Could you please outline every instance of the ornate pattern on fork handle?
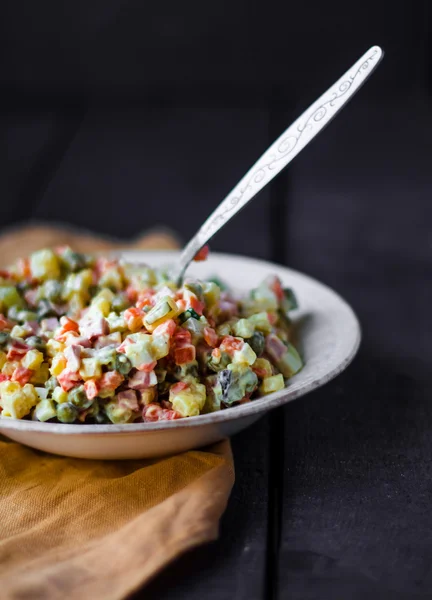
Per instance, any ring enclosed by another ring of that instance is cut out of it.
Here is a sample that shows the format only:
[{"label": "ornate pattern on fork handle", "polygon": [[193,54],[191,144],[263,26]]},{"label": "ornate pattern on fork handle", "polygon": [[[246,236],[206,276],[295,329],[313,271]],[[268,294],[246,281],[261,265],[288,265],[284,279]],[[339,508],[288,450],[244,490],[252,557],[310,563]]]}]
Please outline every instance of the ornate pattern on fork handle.
[{"label": "ornate pattern on fork handle", "polygon": [[242,208],[270,181],[325,127],[360,87],[378,64],[383,54],[382,50],[375,45],[340,79],[295,121],[271,146],[253,166],[207,220],[185,248],[180,258],[181,275],[198,250],[236,213]]}]

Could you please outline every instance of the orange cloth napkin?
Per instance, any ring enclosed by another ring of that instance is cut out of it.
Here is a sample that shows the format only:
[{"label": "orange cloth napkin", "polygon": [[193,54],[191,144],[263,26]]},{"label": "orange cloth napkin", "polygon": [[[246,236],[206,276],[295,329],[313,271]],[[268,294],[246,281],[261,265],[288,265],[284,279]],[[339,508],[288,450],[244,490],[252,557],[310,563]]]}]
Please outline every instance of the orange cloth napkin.
[{"label": "orange cloth napkin", "polygon": [[[19,599],[115,600],[126,597],[145,583],[170,561],[192,547],[217,538],[219,520],[226,506],[234,480],[234,469],[229,441],[201,450],[188,452],[169,458],[133,461],[89,461],[49,455],[0,438],[0,596],[2,600]],[[79,250],[90,251],[126,245],[69,230],[36,226],[9,232],[0,239],[0,258],[2,266],[40,247],[68,244]],[[135,241],[130,247],[174,248],[177,242],[167,234],[152,234]]]}]

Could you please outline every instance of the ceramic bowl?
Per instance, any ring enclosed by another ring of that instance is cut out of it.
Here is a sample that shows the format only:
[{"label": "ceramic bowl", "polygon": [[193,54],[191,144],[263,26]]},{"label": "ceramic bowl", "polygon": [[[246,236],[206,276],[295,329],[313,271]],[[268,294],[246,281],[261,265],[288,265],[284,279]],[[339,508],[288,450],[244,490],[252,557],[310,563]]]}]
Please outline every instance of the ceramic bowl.
[{"label": "ceramic bowl", "polygon": [[[292,314],[298,333],[297,346],[305,361],[303,370],[292,378],[285,389],[249,403],[210,414],[164,422],[115,425],[72,425],[0,418],[0,433],[13,440],[34,448],[59,455],[92,459],[132,459],[168,455],[205,446],[233,435],[251,425],[270,410],[299,398],[325,384],[345,369],[357,352],[361,335],[358,321],[353,311],[343,299],[328,287],[305,275],[287,268],[271,263],[235,255],[213,253],[207,262],[193,264],[188,273],[203,278],[217,275],[239,293],[245,292],[257,286],[267,275],[277,274],[285,286],[293,288],[298,298],[300,308]],[[130,261],[160,266],[172,263],[177,255],[173,252],[124,251],[115,253]]]}]

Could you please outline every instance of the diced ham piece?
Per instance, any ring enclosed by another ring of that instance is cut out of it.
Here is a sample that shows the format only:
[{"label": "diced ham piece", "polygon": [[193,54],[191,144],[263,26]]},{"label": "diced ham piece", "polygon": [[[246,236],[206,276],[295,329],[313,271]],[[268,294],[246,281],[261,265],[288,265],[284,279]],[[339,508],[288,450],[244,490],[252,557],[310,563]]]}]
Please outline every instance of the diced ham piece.
[{"label": "diced ham piece", "polygon": [[172,420],[177,419],[182,417],[177,411],[163,408],[156,403],[151,403],[145,406],[144,406],[142,414],[144,422],[153,422],[165,420]]},{"label": "diced ham piece", "polygon": [[143,421],[146,422],[154,422],[158,421],[161,414],[163,410],[157,403],[151,403],[144,406],[142,413]]},{"label": "diced ham piece", "polygon": [[38,333],[39,329],[39,323],[36,321],[26,321],[24,324],[24,328],[29,331],[31,331],[32,334],[35,335]]},{"label": "diced ham piece", "polygon": [[279,361],[287,351],[287,347],[285,345],[277,336],[273,334],[269,334],[266,338],[266,351],[274,361]]},{"label": "diced ham piece", "polygon": [[37,298],[39,291],[38,287],[35,289],[31,289],[27,290],[24,294],[24,297],[26,301],[31,307],[35,307],[37,303]]},{"label": "diced ham piece", "polygon": [[2,373],[0,373],[0,382],[5,381],[10,379],[10,377]]},{"label": "diced ham piece", "polygon": [[71,371],[78,371],[81,366],[81,347],[78,345],[72,345],[67,347],[64,351],[64,355],[67,360],[67,368]]},{"label": "diced ham piece", "polygon": [[143,363],[136,368],[140,371],[143,371],[148,373],[152,371],[156,367],[157,363],[157,361],[153,361],[149,363]]},{"label": "diced ham piece", "polygon": [[97,382],[93,379],[88,379],[84,384],[85,392],[88,399],[91,400],[95,398],[98,395],[99,389]]},{"label": "diced ham piece", "polygon": [[94,345],[95,348],[98,349],[110,346],[114,346],[116,347],[122,343],[120,332],[115,332],[106,336],[102,336],[98,338]]},{"label": "diced ham piece", "polygon": [[50,318],[43,319],[41,322],[41,327],[42,331],[52,331],[56,330],[59,326],[59,321],[57,318],[53,317],[48,317]]},{"label": "diced ham piece", "polygon": [[154,371],[149,372],[141,371],[137,371],[129,380],[128,385],[130,388],[138,390],[145,389],[157,385],[157,377]]},{"label": "diced ham piece", "polygon": [[169,420],[173,420],[182,418],[180,413],[174,410],[170,409],[162,409],[162,413],[160,414],[159,419],[160,421]]},{"label": "diced ham piece", "polygon": [[105,318],[101,317],[90,316],[86,318],[80,321],[80,331],[82,335],[90,340],[101,336],[109,334],[109,327],[108,323]]},{"label": "diced ham piece", "polygon": [[9,349],[7,356],[7,360],[13,360],[20,359],[28,352],[29,348],[26,344],[17,340],[14,340],[13,344]]},{"label": "diced ham piece", "polygon": [[119,372],[115,371],[109,371],[104,373],[102,377],[99,381],[100,389],[109,390],[114,390],[123,382],[124,378]]},{"label": "diced ham piece", "polygon": [[117,398],[119,405],[123,407],[134,411],[138,411],[139,409],[136,390],[128,389],[118,394]]},{"label": "diced ham piece", "polygon": [[69,333],[64,341],[66,346],[75,345],[81,346],[83,348],[89,348],[91,347],[91,343],[89,339],[82,336],[77,336],[71,335],[74,333],[72,332]]},{"label": "diced ham piece", "polygon": [[56,377],[61,386],[64,391],[69,391],[78,384],[81,380],[79,373],[71,371],[66,368]]}]

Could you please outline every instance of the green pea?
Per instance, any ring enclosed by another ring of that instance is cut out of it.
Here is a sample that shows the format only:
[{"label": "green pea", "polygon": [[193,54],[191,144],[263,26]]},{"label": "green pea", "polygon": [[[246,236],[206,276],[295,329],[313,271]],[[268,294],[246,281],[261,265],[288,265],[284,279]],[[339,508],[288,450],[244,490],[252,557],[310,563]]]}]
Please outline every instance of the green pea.
[{"label": "green pea", "polygon": [[93,297],[97,295],[100,291],[101,290],[100,286],[96,285],[91,285],[89,288],[89,293],[91,297]]},{"label": "green pea", "polygon": [[68,402],[80,409],[85,409],[89,408],[92,404],[93,400],[89,400],[85,392],[84,386],[79,386],[74,388],[69,392],[68,397]]},{"label": "green pea", "polygon": [[120,312],[124,310],[130,306],[130,303],[125,295],[121,294],[117,294],[113,299],[111,303],[112,310],[113,310],[119,313]]},{"label": "green pea", "polygon": [[53,317],[57,316],[57,314],[52,305],[48,300],[44,299],[42,299],[38,304],[37,312],[37,316],[38,320],[41,320],[48,317]]},{"label": "green pea", "polygon": [[252,336],[252,337],[247,340],[248,343],[257,356],[257,357],[261,356],[264,350],[265,344],[265,339],[264,335],[260,332],[255,332]]},{"label": "green pea", "polygon": [[53,302],[57,302],[61,300],[62,293],[63,289],[63,285],[59,281],[55,280],[48,280],[44,285],[44,294],[47,300]]},{"label": "green pea", "polygon": [[94,417],[95,420],[97,424],[105,424],[110,423],[110,421],[106,414],[103,410],[99,410],[99,411]]},{"label": "green pea", "polygon": [[4,348],[8,343],[10,340],[10,334],[6,332],[0,332],[0,347]]},{"label": "green pea", "polygon": [[78,410],[73,404],[67,403],[62,403],[57,406],[57,418],[60,422],[65,423],[73,423],[77,419],[78,415]]},{"label": "green pea", "polygon": [[29,282],[25,281],[21,281],[16,284],[17,289],[22,293],[30,289],[31,285]]},{"label": "green pea", "polygon": [[43,351],[46,349],[46,344],[44,340],[38,336],[29,336],[25,341],[25,343],[29,346],[38,350]]},{"label": "green pea", "polygon": [[45,388],[49,390],[51,392],[59,385],[56,377],[52,376],[45,382]]},{"label": "green pea", "polygon": [[130,371],[132,369],[132,365],[130,360],[125,355],[121,353],[117,353],[115,361],[115,370],[119,372],[123,375],[127,375]]}]

